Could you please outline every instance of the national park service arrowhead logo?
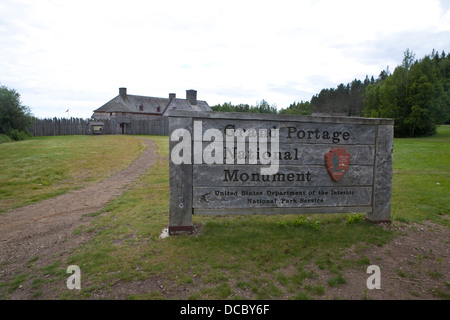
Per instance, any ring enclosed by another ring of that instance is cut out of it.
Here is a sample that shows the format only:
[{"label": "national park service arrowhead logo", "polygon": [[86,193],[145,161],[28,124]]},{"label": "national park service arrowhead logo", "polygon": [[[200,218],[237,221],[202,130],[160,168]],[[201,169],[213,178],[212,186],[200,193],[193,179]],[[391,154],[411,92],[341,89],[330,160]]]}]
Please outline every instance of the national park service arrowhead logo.
[{"label": "national park service arrowhead logo", "polygon": [[350,162],[350,154],[346,152],[346,150],[342,148],[334,148],[325,154],[325,160],[327,169],[332,179],[337,182],[343,177],[347,170]]}]

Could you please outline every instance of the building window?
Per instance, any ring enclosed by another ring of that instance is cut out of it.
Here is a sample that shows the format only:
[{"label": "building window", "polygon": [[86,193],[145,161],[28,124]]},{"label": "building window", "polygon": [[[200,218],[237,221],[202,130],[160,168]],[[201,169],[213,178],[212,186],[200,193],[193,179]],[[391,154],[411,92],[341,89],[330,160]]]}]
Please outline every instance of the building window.
[{"label": "building window", "polygon": [[157,112],[160,112],[161,108],[159,107],[157,107]]}]

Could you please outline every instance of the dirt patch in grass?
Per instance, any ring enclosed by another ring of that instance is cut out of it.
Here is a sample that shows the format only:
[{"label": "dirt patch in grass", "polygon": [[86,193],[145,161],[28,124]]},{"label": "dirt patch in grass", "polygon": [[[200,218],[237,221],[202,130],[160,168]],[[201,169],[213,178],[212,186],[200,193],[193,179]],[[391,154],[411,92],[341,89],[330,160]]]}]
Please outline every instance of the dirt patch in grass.
[{"label": "dirt patch in grass", "polygon": [[[323,298],[330,299],[346,299],[350,300],[361,299],[388,300],[409,300],[450,299],[450,288],[449,284],[450,278],[450,234],[448,228],[426,221],[421,224],[413,223],[403,223],[395,221],[391,224],[386,224],[382,227],[399,231],[400,235],[389,243],[381,247],[374,246],[364,249],[352,247],[347,254],[346,258],[355,261],[361,261],[359,266],[346,269],[341,276],[346,280],[344,284],[331,288],[327,288]],[[367,289],[367,280],[373,273],[367,273],[367,264],[380,266],[381,289]],[[318,271],[321,277],[332,277],[330,274],[326,275]]]}]

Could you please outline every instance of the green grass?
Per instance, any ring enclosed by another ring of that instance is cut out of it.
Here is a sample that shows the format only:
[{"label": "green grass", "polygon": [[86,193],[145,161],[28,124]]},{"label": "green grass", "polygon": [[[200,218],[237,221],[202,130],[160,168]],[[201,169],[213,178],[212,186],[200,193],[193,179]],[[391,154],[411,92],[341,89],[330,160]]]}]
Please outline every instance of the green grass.
[{"label": "green grass", "polygon": [[450,126],[442,126],[438,128],[438,134],[434,136],[426,138],[406,139],[394,139],[394,167],[392,201],[392,216],[397,219],[404,221],[409,221],[420,222],[424,220],[428,220],[449,226],[450,190]]},{"label": "green grass", "polygon": [[96,181],[127,167],[143,150],[143,142],[135,137],[125,136],[60,136],[56,137],[40,137],[18,142],[0,144],[0,197],[0,212],[17,207],[40,201]]},{"label": "green grass", "polygon": [[[159,235],[169,222],[169,188],[168,137],[152,136],[162,157],[141,177],[136,186],[109,203],[96,217],[89,226],[77,229],[74,233],[95,232],[93,239],[76,248],[65,262],[57,261],[43,270],[52,277],[60,276],[68,265],[74,264],[80,266],[82,273],[82,289],[80,293],[65,290],[61,297],[68,299],[87,299],[96,291],[111,292],[116,284],[142,280],[155,279],[175,298],[200,299],[298,299],[302,300],[327,297],[327,289],[345,285],[348,281],[344,276],[344,271],[350,267],[364,268],[372,261],[358,251],[373,246],[382,246],[392,240],[397,234],[365,221],[362,215],[353,214],[248,216],[193,216],[194,224],[201,225],[201,236],[180,236],[161,239]],[[440,127],[436,136],[416,139],[396,139],[394,143],[394,167],[392,209],[392,217],[399,220],[420,222],[426,219],[448,226],[449,190],[449,155],[450,127]],[[157,289],[145,294],[137,292],[127,297],[130,299],[160,299],[165,297]],[[16,279],[6,287],[10,292],[27,278],[23,277]],[[358,256],[351,259],[344,254],[349,247],[353,247]],[[34,285],[38,289],[41,280],[34,280]],[[38,298],[45,298],[37,291]],[[190,291],[182,291],[185,286]]]},{"label": "green grass", "polygon": [[[166,285],[169,289],[184,285],[191,287],[191,293],[187,297],[193,299],[223,299],[244,298],[267,299],[309,299],[317,295],[325,296],[327,288],[344,285],[347,281],[343,276],[343,269],[352,266],[362,267],[371,263],[367,257],[361,256],[354,260],[348,260],[343,255],[346,249],[353,245],[360,248],[371,246],[382,246],[394,237],[395,233],[364,221],[361,215],[338,214],[334,215],[236,216],[213,217],[193,216],[194,223],[202,226],[202,235],[197,237],[185,236],[160,239],[159,235],[168,222],[168,159],[160,159],[142,179],[139,186],[113,201],[103,210],[105,214],[95,221],[96,228],[100,231],[94,240],[75,251],[67,263],[81,265],[95,287],[101,284],[108,290],[118,279],[129,281],[149,278],[156,275],[161,279],[166,279]],[[448,174],[449,127],[440,127],[438,135],[427,139],[396,139],[394,153],[393,214],[395,218],[419,222],[426,218],[446,225],[448,185],[445,178]],[[167,137],[153,137],[162,155],[168,157]],[[320,284],[312,266],[328,274],[328,278]],[[435,157],[429,162],[430,157],[423,156],[424,150],[434,151]],[[426,161],[426,165],[422,166],[416,161]],[[443,188],[430,190],[430,185]],[[139,298],[155,298],[155,295],[145,296]],[[435,181],[439,176],[441,184],[437,185]],[[312,286],[307,280],[316,282]]]},{"label": "green grass", "polygon": [[[168,158],[161,158],[140,180],[137,187],[128,191],[108,204],[93,223],[98,233],[93,240],[77,249],[66,263],[79,265],[93,287],[103,286],[108,291],[118,280],[129,281],[147,279],[154,276],[166,280],[166,285],[170,290],[183,285],[194,287],[187,299],[222,299],[241,298],[274,299],[282,297],[298,299],[323,292],[323,287],[338,286],[346,282],[342,275],[342,269],[357,262],[347,261],[343,256],[344,250],[355,244],[380,246],[391,240],[395,234],[353,216],[350,220],[347,214],[298,216],[294,215],[272,216],[237,216],[213,217],[193,216],[194,223],[202,226],[202,233],[200,237],[184,236],[160,239],[159,235],[168,224],[169,208]],[[317,265],[330,275],[326,283],[307,287],[312,293],[305,294],[305,279],[314,279],[317,275],[310,269],[312,265]],[[168,157],[167,137],[153,137],[161,155]],[[84,292],[90,292],[93,288],[87,287]],[[144,297],[134,294],[131,298]]]},{"label": "green grass", "polygon": [[4,134],[0,134],[0,144],[8,142],[12,142],[13,140],[8,136]]}]

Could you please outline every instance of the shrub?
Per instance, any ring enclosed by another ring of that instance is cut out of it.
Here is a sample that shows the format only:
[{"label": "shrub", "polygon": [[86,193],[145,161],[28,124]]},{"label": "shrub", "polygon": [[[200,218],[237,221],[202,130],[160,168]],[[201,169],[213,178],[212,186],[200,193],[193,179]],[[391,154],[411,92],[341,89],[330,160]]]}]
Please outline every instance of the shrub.
[{"label": "shrub", "polygon": [[0,144],[8,142],[12,142],[12,140],[9,136],[4,134],[0,134]]},{"label": "shrub", "polygon": [[28,131],[22,130],[12,129],[8,134],[11,139],[17,141],[24,140],[29,138],[33,135]]}]

